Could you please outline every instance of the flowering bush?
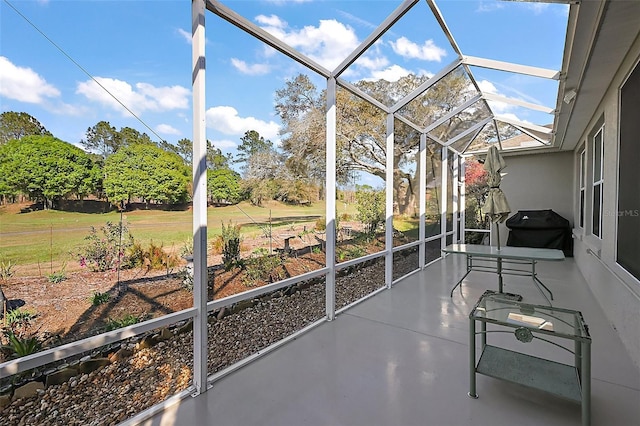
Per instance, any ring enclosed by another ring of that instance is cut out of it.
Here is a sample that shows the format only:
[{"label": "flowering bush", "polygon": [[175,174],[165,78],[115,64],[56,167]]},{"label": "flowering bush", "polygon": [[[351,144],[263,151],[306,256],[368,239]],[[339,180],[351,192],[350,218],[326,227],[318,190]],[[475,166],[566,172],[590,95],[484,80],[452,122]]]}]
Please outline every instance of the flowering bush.
[{"label": "flowering bush", "polygon": [[84,239],[88,242],[86,246],[81,249],[79,256],[80,265],[88,267],[94,271],[105,271],[118,268],[129,268],[132,266],[126,250],[133,245],[134,239],[126,226],[121,223],[115,224],[107,221],[105,225],[98,231],[95,227],[91,227],[90,234]]}]

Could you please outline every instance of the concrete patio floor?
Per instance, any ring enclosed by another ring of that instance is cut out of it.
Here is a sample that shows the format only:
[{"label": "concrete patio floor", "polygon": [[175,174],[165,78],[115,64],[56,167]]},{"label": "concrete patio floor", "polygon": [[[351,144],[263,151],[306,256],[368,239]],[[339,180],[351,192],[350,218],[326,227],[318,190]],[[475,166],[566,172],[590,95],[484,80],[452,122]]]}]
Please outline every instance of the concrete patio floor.
[{"label": "concrete patio floor", "polygon": [[[568,426],[581,424],[580,405],[545,393],[483,376],[477,375],[478,399],[468,398],[469,369],[468,348],[469,313],[483,291],[497,288],[496,274],[473,272],[465,279],[462,290],[449,297],[449,290],[464,273],[464,256],[451,255],[398,282],[391,288],[361,303],[285,345],[214,383],[214,387],[201,396],[185,399],[142,423],[147,426],[174,425],[302,426],[307,425],[395,426],[526,425]],[[554,306],[581,310],[592,335],[592,425],[629,426],[640,424],[640,375],[571,258],[561,262],[539,263],[539,278],[555,293]],[[570,363],[573,357],[544,342],[520,343],[508,332],[488,339],[516,350],[526,351]],[[508,276],[505,280],[505,291],[522,295],[525,302],[542,305],[546,302],[528,277]]]}]

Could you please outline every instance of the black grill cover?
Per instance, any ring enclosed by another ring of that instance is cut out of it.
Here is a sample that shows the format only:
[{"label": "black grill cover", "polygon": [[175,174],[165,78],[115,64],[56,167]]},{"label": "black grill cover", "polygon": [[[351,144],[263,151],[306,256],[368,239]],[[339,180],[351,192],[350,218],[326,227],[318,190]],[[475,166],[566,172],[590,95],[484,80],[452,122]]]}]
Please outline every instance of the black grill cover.
[{"label": "black grill cover", "polygon": [[572,257],[573,246],[572,233],[569,221],[556,213],[552,210],[521,210],[506,220],[506,226],[510,229],[507,244],[509,246],[513,246],[543,248],[551,248],[563,250],[565,256]]}]

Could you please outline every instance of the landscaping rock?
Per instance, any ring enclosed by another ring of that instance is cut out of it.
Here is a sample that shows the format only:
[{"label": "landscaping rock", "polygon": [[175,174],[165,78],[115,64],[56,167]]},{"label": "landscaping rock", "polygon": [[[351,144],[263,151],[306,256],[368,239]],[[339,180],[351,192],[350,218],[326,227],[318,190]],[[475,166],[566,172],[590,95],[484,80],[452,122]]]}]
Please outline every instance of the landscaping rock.
[{"label": "landscaping rock", "polygon": [[97,370],[107,365],[111,364],[111,361],[107,358],[96,358],[80,363],[79,367],[79,371],[84,374],[87,374]]},{"label": "landscaping rock", "polygon": [[26,398],[34,397],[38,394],[38,390],[44,390],[44,383],[34,381],[26,384],[22,386],[15,389],[12,401],[15,401],[19,399]]},{"label": "landscaping rock", "polygon": [[148,334],[150,335],[146,335],[136,346],[137,351],[138,350],[150,348],[156,345],[158,342],[155,336]]},{"label": "landscaping rock", "polygon": [[185,325],[177,329],[176,334],[181,334],[189,332],[193,330],[193,322],[194,321],[190,320]]},{"label": "landscaping rock", "polygon": [[0,409],[1,409],[11,404],[12,398],[10,394],[6,394],[8,395],[0,395]]},{"label": "landscaping rock", "polygon": [[123,347],[109,357],[109,360],[113,363],[122,361],[128,358],[134,354],[134,351],[125,347]]},{"label": "landscaping rock", "polygon": [[157,338],[159,342],[160,341],[165,341],[170,339],[173,337],[173,333],[168,329],[169,328],[163,327],[160,331]]},{"label": "landscaping rock", "polygon": [[45,384],[47,388],[51,386],[58,385],[67,382],[70,378],[75,376],[78,374],[78,370],[74,368],[69,367],[63,369],[47,375]]}]

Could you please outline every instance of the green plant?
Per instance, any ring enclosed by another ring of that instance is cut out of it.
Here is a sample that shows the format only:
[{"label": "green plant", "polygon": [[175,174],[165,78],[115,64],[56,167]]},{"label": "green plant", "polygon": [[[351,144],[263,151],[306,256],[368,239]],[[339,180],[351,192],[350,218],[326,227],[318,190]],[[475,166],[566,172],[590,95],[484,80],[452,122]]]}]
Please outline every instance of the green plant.
[{"label": "green plant", "polygon": [[4,318],[5,326],[11,328],[15,328],[20,327],[25,328],[37,317],[37,313],[35,311],[18,308],[7,312]]},{"label": "green plant", "polygon": [[21,337],[10,330],[4,333],[8,342],[9,343],[0,347],[5,354],[10,358],[17,358],[26,356],[35,353],[41,349],[41,343],[36,336]]},{"label": "green plant", "polygon": [[164,249],[163,244],[158,245],[151,241],[146,249],[140,243],[134,243],[129,250],[129,261],[132,266],[140,266],[146,268],[147,271],[152,270],[166,269],[168,273],[173,268],[177,266],[179,262],[178,256],[172,253],[167,253]]},{"label": "green plant", "polygon": [[260,247],[253,250],[252,255],[257,256],[265,256],[269,254],[269,250],[267,248],[263,247]]},{"label": "green plant", "polygon": [[130,314],[128,314],[120,319],[116,319],[108,318],[105,327],[106,331],[110,331],[121,328],[136,324],[144,320],[144,314],[137,316]]},{"label": "green plant", "polygon": [[245,275],[243,279],[244,284],[249,287],[255,286],[260,282],[274,282],[285,278],[286,274],[283,267],[284,263],[283,259],[279,256],[275,255],[268,255],[266,256],[252,257],[246,260],[244,265],[245,271]]},{"label": "green plant", "polygon": [[62,266],[61,270],[52,273],[47,275],[47,278],[50,283],[56,283],[56,284],[64,281],[67,279],[66,272],[66,261]]},{"label": "green plant", "polygon": [[379,224],[384,223],[385,217],[385,194],[383,190],[375,190],[367,186],[358,186],[355,195],[356,200],[357,218],[360,221],[365,225],[365,232],[369,234],[374,234]]},{"label": "green plant", "polygon": [[97,306],[109,302],[110,298],[110,294],[107,292],[93,292],[93,293],[90,298],[92,305]]},{"label": "green plant", "polygon": [[313,246],[311,250],[313,254],[321,254],[322,252],[322,250],[320,246]]},{"label": "green plant", "polygon": [[111,222],[107,222],[104,226],[100,228],[100,233],[96,228],[92,226],[89,235],[84,238],[88,242],[86,246],[82,248],[79,254],[81,266],[87,266],[94,271],[106,271],[110,269],[115,269],[119,267],[131,267],[129,258],[126,254],[128,248],[133,246],[134,240],[127,227],[121,223],[115,224]]},{"label": "green plant", "polygon": [[188,240],[183,242],[179,253],[180,257],[184,258],[189,256],[193,256],[193,242],[192,240]]},{"label": "green plant", "polygon": [[366,250],[362,247],[356,246],[344,248],[338,248],[336,251],[336,256],[339,262],[342,262],[351,259],[355,259],[363,256],[366,254]]},{"label": "green plant", "polygon": [[4,260],[0,260],[0,280],[5,281],[6,281],[14,275],[14,271],[13,269],[15,265],[11,260],[9,260],[5,262]]},{"label": "green plant", "polygon": [[230,221],[228,226],[225,227],[224,223],[222,223],[222,229],[223,249],[222,253],[223,257],[223,262],[225,269],[229,270],[234,267],[239,265],[240,259],[240,241],[241,243],[240,229],[240,225],[233,225]]}]

